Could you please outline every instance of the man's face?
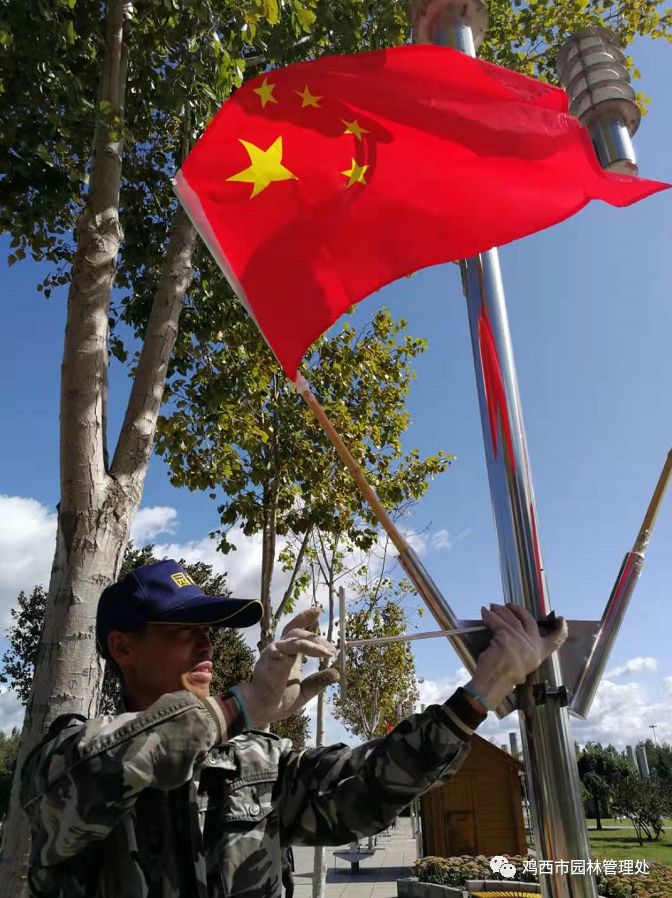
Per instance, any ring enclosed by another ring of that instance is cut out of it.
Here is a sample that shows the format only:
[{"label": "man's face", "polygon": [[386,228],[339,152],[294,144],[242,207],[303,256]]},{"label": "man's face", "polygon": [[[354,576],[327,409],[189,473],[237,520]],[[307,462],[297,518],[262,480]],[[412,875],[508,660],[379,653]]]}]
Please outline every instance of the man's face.
[{"label": "man's face", "polygon": [[127,693],[136,710],[143,710],[164,694],[186,689],[200,698],[209,696],[212,677],[212,646],[209,626],[149,623],[141,633],[111,633],[108,642],[109,649],[123,673]]}]

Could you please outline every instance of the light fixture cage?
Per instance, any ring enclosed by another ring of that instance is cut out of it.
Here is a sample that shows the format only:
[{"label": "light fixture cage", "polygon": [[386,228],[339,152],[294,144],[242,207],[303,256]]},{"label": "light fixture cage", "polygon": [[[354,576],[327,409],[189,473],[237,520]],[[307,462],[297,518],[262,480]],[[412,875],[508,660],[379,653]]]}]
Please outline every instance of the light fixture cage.
[{"label": "light fixture cage", "polygon": [[583,124],[589,125],[597,119],[616,118],[621,120],[632,137],[637,130],[641,120],[641,115],[630,80],[625,57],[621,49],[619,39],[615,33],[606,27],[588,27],[578,32],[567,40],[560,50],[557,65],[560,81],[570,97],[570,112],[581,120]]}]

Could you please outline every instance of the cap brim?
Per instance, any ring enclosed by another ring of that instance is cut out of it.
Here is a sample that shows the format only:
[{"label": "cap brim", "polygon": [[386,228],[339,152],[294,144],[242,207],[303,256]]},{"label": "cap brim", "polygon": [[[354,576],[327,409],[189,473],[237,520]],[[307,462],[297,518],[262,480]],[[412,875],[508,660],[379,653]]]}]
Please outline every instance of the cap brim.
[{"label": "cap brim", "polygon": [[234,628],[243,628],[252,626],[260,621],[263,611],[262,603],[258,600],[249,600],[221,597],[213,597],[204,595],[178,608],[176,608],[147,622],[153,623],[206,624],[213,626],[218,626]]}]

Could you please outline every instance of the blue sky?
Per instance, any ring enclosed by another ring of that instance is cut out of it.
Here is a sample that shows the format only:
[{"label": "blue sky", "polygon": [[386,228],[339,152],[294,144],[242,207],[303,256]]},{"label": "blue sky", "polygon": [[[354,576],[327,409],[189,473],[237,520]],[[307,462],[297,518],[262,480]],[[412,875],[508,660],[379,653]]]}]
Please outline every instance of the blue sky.
[{"label": "blue sky", "polygon": [[[672,439],[670,388],[672,381],[670,265],[672,194],[666,191],[623,211],[597,203],[564,224],[503,248],[501,257],[538,508],[541,544],[553,606],[568,618],[599,618],[625,552],[631,547]],[[410,401],[412,420],[406,443],[429,453],[441,448],[457,455],[456,464],[432,485],[408,525],[425,533],[425,563],[460,616],[476,616],[481,604],[501,600],[496,541],[488,490],[465,305],[455,264],[425,270],[372,296],[355,313],[361,322],[383,303],[408,320],[410,333],[427,337],[430,347],[419,363]],[[54,508],[58,498],[58,386],[66,295],[60,290],[49,302],[34,290],[41,277],[40,267],[28,261],[7,270],[4,261],[0,313],[2,390],[0,404],[5,436],[0,447],[0,623],[7,623],[9,606],[19,590],[47,577],[53,549]],[[621,744],[651,735],[649,724],[657,724],[657,736],[672,742],[672,657],[669,649],[672,593],[672,499],[667,499],[656,526],[643,574],[588,722],[572,723],[577,741],[596,738]],[[207,497],[172,488],[161,460],[152,459],[137,534],[194,557],[215,557],[206,535],[218,524],[214,505]],[[671,181],[669,148],[672,143],[670,49],[664,43],[638,40],[630,51],[643,75],[639,86],[653,101],[635,140],[641,175]],[[445,697],[461,676],[456,658],[443,640],[417,643],[417,662],[424,701]],[[242,543],[228,561],[232,583],[241,594],[254,590],[258,552],[254,540]],[[125,372],[117,366],[111,378],[111,440],[119,425],[129,387]],[[12,695],[0,695],[0,727],[19,719]],[[490,719],[483,732],[498,738],[516,726],[513,717],[501,723]]]}]

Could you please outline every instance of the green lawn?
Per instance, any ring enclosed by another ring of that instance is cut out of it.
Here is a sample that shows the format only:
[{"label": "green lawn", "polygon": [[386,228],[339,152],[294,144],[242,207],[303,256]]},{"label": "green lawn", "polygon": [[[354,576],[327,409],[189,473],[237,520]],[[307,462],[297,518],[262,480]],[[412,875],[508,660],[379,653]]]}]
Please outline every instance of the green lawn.
[{"label": "green lawn", "polygon": [[648,841],[644,839],[641,847],[635,836],[634,830],[631,826],[627,829],[600,831],[590,830],[589,835],[591,847],[591,852],[596,858],[620,860],[631,859],[635,860],[639,859],[672,865],[672,830],[666,830],[658,841]]},{"label": "green lawn", "polygon": [[[623,829],[598,831],[594,829],[595,825],[595,819],[587,819],[592,856],[602,859],[625,860],[631,860],[645,859],[650,862],[662,863],[672,866],[672,828],[666,830],[658,841],[648,841],[644,839],[641,847],[635,836],[634,829],[630,823],[608,819],[603,819],[602,823],[606,826],[623,826]],[[672,827],[672,820],[667,818],[664,822],[666,826]],[[528,844],[530,844],[530,838],[528,833]]]},{"label": "green lawn", "polygon": [[[602,818],[602,826],[631,826],[630,821],[619,820],[608,818]],[[596,824],[595,818],[587,818],[586,823],[589,828],[594,828]],[[672,826],[672,818],[663,818],[663,822],[665,826]]]}]

